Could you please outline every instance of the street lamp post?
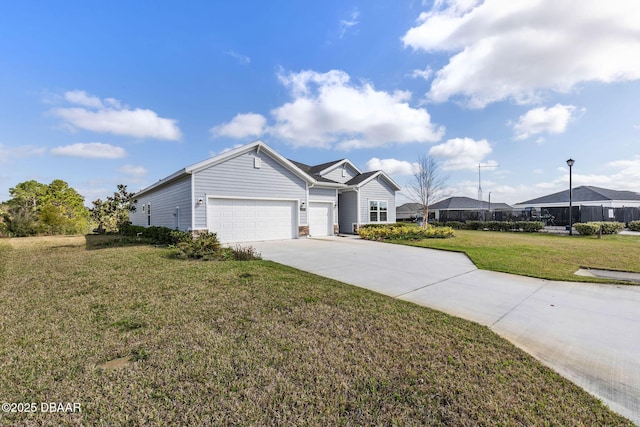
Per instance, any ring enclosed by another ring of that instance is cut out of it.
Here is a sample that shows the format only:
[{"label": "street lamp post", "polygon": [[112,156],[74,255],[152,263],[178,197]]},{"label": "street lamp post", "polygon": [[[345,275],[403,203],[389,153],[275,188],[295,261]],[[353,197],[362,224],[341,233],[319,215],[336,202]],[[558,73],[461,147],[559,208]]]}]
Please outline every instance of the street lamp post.
[{"label": "street lamp post", "polygon": [[491,192],[489,192],[488,195],[488,209],[490,220],[491,222],[493,219],[491,212]]},{"label": "street lamp post", "polygon": [[572,235],[572,166],[573,166],[575,162],[574,160],[570,158],[566,162],[570,169],[569,184],[569,235]]}]

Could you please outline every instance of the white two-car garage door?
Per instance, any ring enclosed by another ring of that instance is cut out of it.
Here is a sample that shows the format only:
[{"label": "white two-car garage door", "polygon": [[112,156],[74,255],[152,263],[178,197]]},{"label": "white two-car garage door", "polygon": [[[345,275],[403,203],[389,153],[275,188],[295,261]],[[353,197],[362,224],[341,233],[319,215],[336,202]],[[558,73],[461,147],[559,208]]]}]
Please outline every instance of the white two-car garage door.
[{"label": "white two-car garage door", "polygon": [[296,202],[287,200],[224,199],[209,198],[208,203],[208,218],[209,230],[216,233],[220,242],[242,242],[267,240],[290,239],[297,235],[297,229]]},{"label": "white two-car garage door", "polygon": [[325,236],[333,234],[333,203],[311,202],[309,206],[309,233],[311,237],[318,236]]}]

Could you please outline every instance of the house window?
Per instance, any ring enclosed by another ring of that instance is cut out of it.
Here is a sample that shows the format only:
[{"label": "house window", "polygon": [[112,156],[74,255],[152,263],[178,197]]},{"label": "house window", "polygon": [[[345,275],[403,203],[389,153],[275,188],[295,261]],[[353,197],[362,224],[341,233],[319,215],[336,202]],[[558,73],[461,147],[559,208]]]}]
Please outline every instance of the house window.
[{"label": "house window", "polygon": [[369,200],[369,218],[370,222],[387,222],[388,203],[386,200]]},{"label": "house window", "polygon": [[151,205],[149,204],[147,204],[147,225],[150,226],[151,224]]}]

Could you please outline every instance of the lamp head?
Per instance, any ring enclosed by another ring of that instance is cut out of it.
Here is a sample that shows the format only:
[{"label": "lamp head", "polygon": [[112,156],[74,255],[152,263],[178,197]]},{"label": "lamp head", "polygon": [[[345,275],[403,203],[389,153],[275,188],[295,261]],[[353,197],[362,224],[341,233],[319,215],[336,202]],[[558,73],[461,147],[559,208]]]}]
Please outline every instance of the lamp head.
[{"label": "lamp head", "polygon": [[574,164],[575,162],[576,161],[570,158],[566,162],[569,167],[572,167]]}]

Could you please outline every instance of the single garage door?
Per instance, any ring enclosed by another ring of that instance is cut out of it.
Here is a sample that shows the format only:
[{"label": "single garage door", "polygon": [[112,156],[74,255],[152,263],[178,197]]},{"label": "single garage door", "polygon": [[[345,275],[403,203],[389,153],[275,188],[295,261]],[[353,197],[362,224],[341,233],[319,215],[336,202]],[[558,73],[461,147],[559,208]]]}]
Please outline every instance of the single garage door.
[{"label": "single garage door", "polygon": [[269,240],[290,239],[295,237],[297,229],[296,201],[268,200],[229,199],[208,199],[208,208],[209,230],[216,233],[221,242],[240,242]]},{"label": "single garage door", "polygon": [[332,213],[333,203],[327,203],[311,202],[309,205],[309,232],[310,236],[325,236],[333,234],[333,218]]}]

